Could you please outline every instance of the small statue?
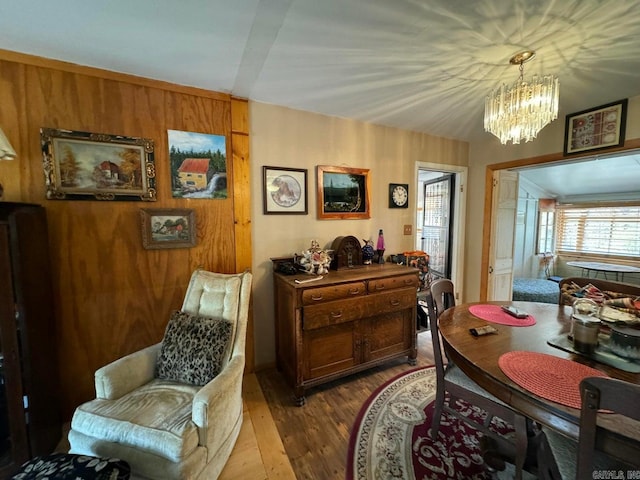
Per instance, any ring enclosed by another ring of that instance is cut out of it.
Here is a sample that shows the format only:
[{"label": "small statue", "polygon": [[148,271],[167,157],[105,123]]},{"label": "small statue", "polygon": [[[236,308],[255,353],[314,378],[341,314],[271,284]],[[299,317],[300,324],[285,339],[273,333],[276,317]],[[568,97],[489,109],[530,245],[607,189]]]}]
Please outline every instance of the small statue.
[{"label": "small statue", "polygon": [[363,263],[363,264],[367,265],[371,264],[375,253],[374,251],[372,239],[363,239],[363,240],[365,244],[362,249]]}]

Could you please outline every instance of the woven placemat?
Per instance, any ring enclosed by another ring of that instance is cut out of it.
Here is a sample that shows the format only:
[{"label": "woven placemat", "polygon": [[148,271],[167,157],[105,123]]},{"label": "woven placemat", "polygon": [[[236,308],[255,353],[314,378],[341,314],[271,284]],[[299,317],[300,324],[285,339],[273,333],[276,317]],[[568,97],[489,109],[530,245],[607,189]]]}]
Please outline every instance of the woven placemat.
[{"label": "woven placemat", "polygon": [[583,378],[594,376],[607,377],[605,373],[576,362],[546,354],[536,352],[520,351],[514,351],[503,354],[499,359],[499,366],[506,376],[523,388],[540,397],[569,407],[581,409],[581,402],[579,384]]},{"label": "woven placemat", "polygon": [[503,311],[500,305],[479,304],[477,305],[473,305],[469,307],[469,312],[479,318],[493,323],[511,326],[529,326],[533,325],[537,322],[533,316],[529,315],[525,318],[517,318]]}]

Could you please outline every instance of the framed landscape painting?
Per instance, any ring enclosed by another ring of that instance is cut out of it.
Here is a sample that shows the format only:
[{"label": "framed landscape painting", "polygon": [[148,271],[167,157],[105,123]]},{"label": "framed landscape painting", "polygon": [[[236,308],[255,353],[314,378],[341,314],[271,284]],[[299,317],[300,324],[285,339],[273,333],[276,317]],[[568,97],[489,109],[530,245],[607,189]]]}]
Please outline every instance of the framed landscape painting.
[{"label": "framed landscape painting", "polygon": [[369,169],[331,166],[317,166],[317,206],[319,219],[370,219],[370,186]]},{"label": "framed landscape painting", "polygon": [[48,128],[42,128],[40,131],[47,199],[121,200],[155,201],[157,197],[155,181],[154,143],[151,139]]}]

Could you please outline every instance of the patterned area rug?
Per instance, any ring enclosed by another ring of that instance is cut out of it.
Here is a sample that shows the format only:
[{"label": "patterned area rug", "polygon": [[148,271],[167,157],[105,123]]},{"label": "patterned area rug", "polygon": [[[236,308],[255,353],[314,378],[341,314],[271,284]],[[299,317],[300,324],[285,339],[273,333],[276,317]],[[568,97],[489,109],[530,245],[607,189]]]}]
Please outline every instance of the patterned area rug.
[{"label": "patterned area rug", "polygon": [[[481,434],[467,424],[448,414],[443,415],[437,441],[432,441],[429,432],[433,412],[436,389],[436,378],[435,367],[425,367],[401,374],[377,389],[365,403],[357,417],[350,438],[346,480],[427,479],[488,479],[495,478],[485,465],[480,448]],[[457,406],[463,414],[482,419],[484,412],[464,402],[458,402]],[[494,419],[493,427],[500,433],[506,434],[513,430],[508,424]]]}]

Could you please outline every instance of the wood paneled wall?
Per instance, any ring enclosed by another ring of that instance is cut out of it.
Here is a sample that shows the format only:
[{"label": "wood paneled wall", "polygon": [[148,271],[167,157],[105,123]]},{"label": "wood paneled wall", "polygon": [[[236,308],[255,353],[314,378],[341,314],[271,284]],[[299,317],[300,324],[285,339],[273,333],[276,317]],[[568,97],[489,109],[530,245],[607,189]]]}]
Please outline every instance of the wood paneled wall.
[{"label": "wood paneled wall", "polygon": [[[117,358],[161,340],[171,311],[180,307],[191,272],[198,267],[225,273],[241,271],[251,266],[251,250],[248,115],[247,102],[224,94],[176,85],[0,50],[0,124],[18,152],[17,162],[0,162],[0,180],[5,187],[5,200],[38,203],[46,208],[48,219],[57,326],[57,337],[50,339],[58,344],[62,413],[69,419],[76,405],[95,397],[93,375],[96,369]],[[158,197],[157,202],[46,200],[39,130],[46,127],[149,138],[154,139]],[[171,195],[167,129],[225,135],[227,139],[228,198],[223,200],[201,199],[173,199]],[[197,246],[189,249],[146,250],[142,246],[139,214],[140,208],[189,208],[195,211],[197,230]],[[249,335],[247,347],[248,370],[253,368],[253,336]]]}]

